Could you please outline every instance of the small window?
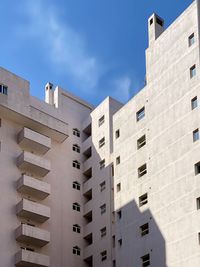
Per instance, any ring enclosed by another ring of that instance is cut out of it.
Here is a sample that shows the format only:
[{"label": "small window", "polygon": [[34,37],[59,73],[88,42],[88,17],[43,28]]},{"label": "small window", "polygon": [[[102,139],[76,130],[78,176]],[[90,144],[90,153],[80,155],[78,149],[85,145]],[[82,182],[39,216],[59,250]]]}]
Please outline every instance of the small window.
[{"label": "small window", "polygon": [[81,251],[79,247],[77,246],[73,247],[73,250],[72,251],[74,255],[80,256],[81,255]]},{"label": "small window", "polygon": [[142,267],[150,266],[150,256],[151,255],[147,254],[141,257],[142,264]]},{"label": "small window", "polygon": [[105,137],[103,137],[103,138],[99,140],[99,148],[100,148],[105,145]]},{"label": "small window", "polygon": [[146,174],[147,172],[147,166],[148,165],[144,164],[142,166],[138,168],[138,176],[139,178]]},{"label": "small window", "polygon": [[153,23],[153,18],[151,18],[150,21],[150,25],[154,24]]},{"label": "small window", "polygon": [[196,200],[197,206],[197,210],[199,210],[200,208],[200,198],[199,196]]},{"label": "small window", "polygon": [[138,139],[137,142],[137,149],[139,149],[146,145],[146,135],[144,135]]},{"label": "small window", "polygon": [[106,251],[102,251],[101,254],[101,261],[105,261],[107,258],[107,251],[105,250]]},{"label": "small window", "polygon": [[139,205],[140,207],[148,203],[148,194],[146,193],[144,194],[143,195],[139,197]]},{"label": "small window", "polygon": [[111,177],[114,177],[114,164],[112,162],[111,167]]},{"label": "small window", "polygon": [[121,190],[121,183],[118,183],[117,186],[117,192],[120,192]]},{"label": "small window", "polygon": [[105,190],[106,188],[106,182],[104,180],[100,185],[100,190],[101,192]]},{"label": "small window", "polygon": [[105,116],[103,115],[99,120],[99,127],[103,124],[105,120]]},{"label": "small window", "polygon": [[200,162],[199,162],[195,164],[195,175],[196,175],[200,174]]},{"label": "small window", "polygon": [[72,148],[73,150],[74,151],[78,153],[80,153],[80,148],[77,144],[73,144]]},{"label": "small window", "polygon": [[74,128],[73,131],[73,135],[74,135],[78,137],[80,137],[80,131],[76,128]]},{"label": "small window", "polygon": [[140,227],[141,236],[145,236],[145,235],[149,234],[149,224],[147,223],[141,226]]},{"label": "small window", "polygon": [[120,157],[119,155],[116,159],[116,165],[119,165],[120,163]]},{"label": "small window", "polygon": [[193,45],[195,43],[195,39],[194,34],[193,32],[189,37],[188,39],[188,43],[189,47]]},{"label": "small window", "polygon": [[99,164],[100,169],[106,168],[105,167],[105,159],[104,159],[100,161]]},{"label": "small window", "polygon": [[100,230],[101,234],[101,238],[104,238],[102,237],[106,236],[106,227],[104,227]]},{"label": "small window", "polygon": [[191,100],[191,108],[192,110],[196,108],[197,108],[198,104],[197,96],[195,97]]},{"label": "small window", "polygon": [[122,217],[122,211],[120,210],[118,211],[117,212],[117,217],[119,221]]},{"label": "small window", "polygon": [[76,181],[74,181],[72,185],[73,189],[80,190],[80,183],[79,183]]},{"label": "small window", "polygon": [[136,114],[136,120],[138,121],[142,120],[145,116],[145,107],[141,108]]},{"label": "small window", "polygon": [[80,169],[80,163],[76,160],[74,160],[72,164],[73,167],[79,169]]},{"label": "small window", "polygon": [[104,214],[106,211],[106,204],[102,204],[104,205],[100,206],[101,212],[101,214]]},{"label": "small window", "polygon": [[115,134],[115,138],[118,139],[120,136],[120,130],[118,130],[120,129],[116,130]]},{"label": "small window", "polygon": [[72,203],[74,204],[72,206],[73,210],[80,212],[80,204],[76,203]]},{"label": "small window", "polygon": [[0,93],[4,94],[5,95],[9,94],[8,93],[8,87],[4,85],[0,84]]},{"label": "small window", "polygon": [[199,140],[199,129],[197,129],[193,131],[193,142],[197,142],[195,141]]},{"label": "small window", "polygon": [[73,232],[80,233],[81,233],[81,228],[78,224],[74,224],[73,227]]},{"label": "small window", "polygon": [[118,242],[119,247],[123,246],[122,245],[122,239],[119,239]]},{"label": "small window", "polygon": [[196,76],[196,65],[193,65],[190,69],[190,78],[194,78],[192,77]]}]

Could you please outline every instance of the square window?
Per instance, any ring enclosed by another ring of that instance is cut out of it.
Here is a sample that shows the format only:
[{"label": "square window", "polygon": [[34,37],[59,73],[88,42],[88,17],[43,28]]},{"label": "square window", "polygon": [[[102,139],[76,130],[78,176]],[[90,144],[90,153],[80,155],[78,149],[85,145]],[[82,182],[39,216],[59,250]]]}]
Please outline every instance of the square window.
[{"label": "square window", "polygon": [[199,140],[199,129],[197,129],[193,131],[193,142],[197,142],[195,141]]},{"label": "square window", "polygon": [[102,252],[101,253],[101,261],[103,261],[107,259],[107,251],[106,250]]},{"label": "square window", "polygon": [[118,211],[117,212],[117,217],[119,221],[122,217],[122,211],[120,210]]},{"label": "square window", "polygon": [[105,137],[103,137],[103,138],[99,140],[99,148],[100,148],[105,145]]},{"label": "square window", "polygon": [[150,256],[151,255],[147,254],[141,257],[142,264],[142,267],[150,266]]},{"label": "square window", "polygon": [[118,183],[117,186],[117,192],[121,191],[121,183]]},{"label": "square window", "polygon": [[138,178],[142,177],[143,176],[147,173],[147,166],[148,165],[144,164],[142,166],[138,168]]},{"label": "square window", "polygon": [[200,172],[200,162],[199,162],[195,164],[195,175],[198,175]]},{"label": "square window", "polygon": [[120,164],[120,157],[119,155],[116,159],[116,165]]},{"label": "square window", "polygon": [[139,205],[140,207],[148,203],[148,194],[146,193],[144,194],[143,195],[139,197]]},{"label": "square window", "polygon": [[106,188],[106,182],[104,180],[100,185],[100,190],[101,192],[105,190]]},{"label": "square window", "polygon": [[99,120],[99,127],[103,124],[105,120],[105,116],[103,115]]},{"label": "square window", "polygon": [[99,164],[100,169],[106,168],[105,167],[105,159],[104,159],[100,161]]},{"label": "square window", "polygon": [[5,95],[9,94],[8,93],[8,87],[4,85],[0,84],[0,93],[4,94]]},{"label": "square window", "polygon": [[80,190],[80,183],[79,183],[76,181],[74,181],[72,185],[73,189]]},{"label": "square window", "polygon": [[73,131],[73,135],[78,136],[76,137],[80,137],[80,131],[78,129],[74,128]]},{"label": "square window", "polygon": [[138,139],[137,142],[137,149],[139,149],[146,145],[146,135],[144,135]]},{"label": "square window", "polygon": [[104,205],[100,206],[101,212],[101,214],[104,214],[106,211],[106,204],[102,204]]},{"label": "square window", "polygon": [[196,76],[196,65],[193,65],[190,69],[190,78],[194,78],[192,77]]},{"label": "square window", "polygon": [[122,239],[119,239],[118,242],[119,247],[123,246],[122,245]]},{"label": "square window", "polygon": [[104,238],[102,237],[106,236],[106,227],[105,227],[100,230],[101,234],[101,238]]},{"label": "square window", "polygon": [[149,234],[149,224],[147,223],[141,226],[140,227],[141,236],[143,236]]},{"label": "square window", "polygon": [[191,108],[192,110],[196,108],[197,108],[198,104],[197,96],[195,97],[191,100]]},{"label": "square window", "polygon": [[195,41],[194,33],[192,33],[188,38],[188,43],[189,47],[193,45]]},{"label": "square window", "polygon": [[145,116],[145,107],[141,108],[138,112],[137,110],[136,116],[136,120],[138,121],[142,120]]},{"label": "square window", "polygon": [[199,196],[196,200],[197,208],[198,211],[200,208],[200,198]]},{"label": "square window", "polygon": [[120,136],[120,130],[118,130],[120,129],[116,130],[115,134],[115,138],[118,139]]}]

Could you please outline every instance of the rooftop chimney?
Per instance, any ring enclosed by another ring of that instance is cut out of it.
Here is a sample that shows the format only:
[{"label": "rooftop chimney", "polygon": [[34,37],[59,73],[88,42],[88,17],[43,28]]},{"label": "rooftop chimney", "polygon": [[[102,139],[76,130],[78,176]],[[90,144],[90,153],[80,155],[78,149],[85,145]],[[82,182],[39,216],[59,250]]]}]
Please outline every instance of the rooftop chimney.
[{"label": "rooftop chimney", "polygon": [[155,13],[149,18],[148,22],[148,26],[149,40],[149,48],[153,42],[163,33],[164,29],[164,20],[156,14]]}]

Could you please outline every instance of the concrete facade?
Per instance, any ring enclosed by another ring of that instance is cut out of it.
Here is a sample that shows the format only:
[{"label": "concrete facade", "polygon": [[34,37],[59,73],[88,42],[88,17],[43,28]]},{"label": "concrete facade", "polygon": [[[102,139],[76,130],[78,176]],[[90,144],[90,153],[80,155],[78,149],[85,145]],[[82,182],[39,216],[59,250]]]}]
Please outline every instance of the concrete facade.
[{"label": "concrete facade", "polygon": [[22,266],[41,267],[84,267],[89,266],[100,267],[143,267],[147,266],[160,267],[200,267],[200,193],[199,178],[200,174],[199,131],[200,125],[199,100],[200,96],[199,89],[200,79],[199,72],[200,44],[199,46],[200,16],[199,0],[195,0],[168,29],[164,29],[164,20],[154,13],[148,20],[149,46],[146,51],[146,86],[125,105],[108,96],[97,108],[60,88],[48,83],[45,88],[45,103],[29,95],[29,82],[0,67],[0,163],[1,175],[0,182],[1,216],[0,239],[0,265],[4,267]]}]

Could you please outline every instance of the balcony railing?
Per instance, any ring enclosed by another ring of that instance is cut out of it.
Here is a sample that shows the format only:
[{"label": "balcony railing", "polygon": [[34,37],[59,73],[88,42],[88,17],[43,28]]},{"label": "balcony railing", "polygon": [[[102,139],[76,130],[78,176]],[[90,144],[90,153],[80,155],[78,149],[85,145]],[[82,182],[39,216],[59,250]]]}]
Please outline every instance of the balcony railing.
[{"label": "balcony railing", "polygon": [[45,199],[50,193],[50,184],[47,183],[34,178],[29,176],[24,175],[18,180],[17,184],[17,188],[18,192],[23,193],[28,195],[33,196],[39,199]]},{"label": "balcony railing", "polygon": [[18,158],[17,161],[17,165],[22,171],[27,173],[30,174],[34,174],[39,177],[43,177],[51,170],[50,161],[34,154],[27,152],[24,151]]},{"label": "balcony railing", "polygon": [[49,256],[45,255],[30,251],[22,249],[15,255],[15,265],[21,267],[48,267],[50,264],[49,260]]},{"label": "balcony railing", "polygon": [[42,223],[49,219],[50,217],[50,208],[46,206],[40,204],[26,199],[22,199],[17,205],[17,215],[21,217],[29,219],[37,222]]},{"label": "balcony railing", "polygon": [[30,244],[34,246],[42,247],[49,243],[50,241],[50,234],[48,231],[41,229],[37,227],[32,226],[25,224],[21,224],[16,230],[16,239],[18,242]]},{"label": "balcony railing", "polygon": [[32,130],[28,128],[23,128],[18,135],[18,142],[22,149],[25,150],[36,153],[41,154],[45,154],[51,147],[51,140],[50,138],[43,135]]}]

